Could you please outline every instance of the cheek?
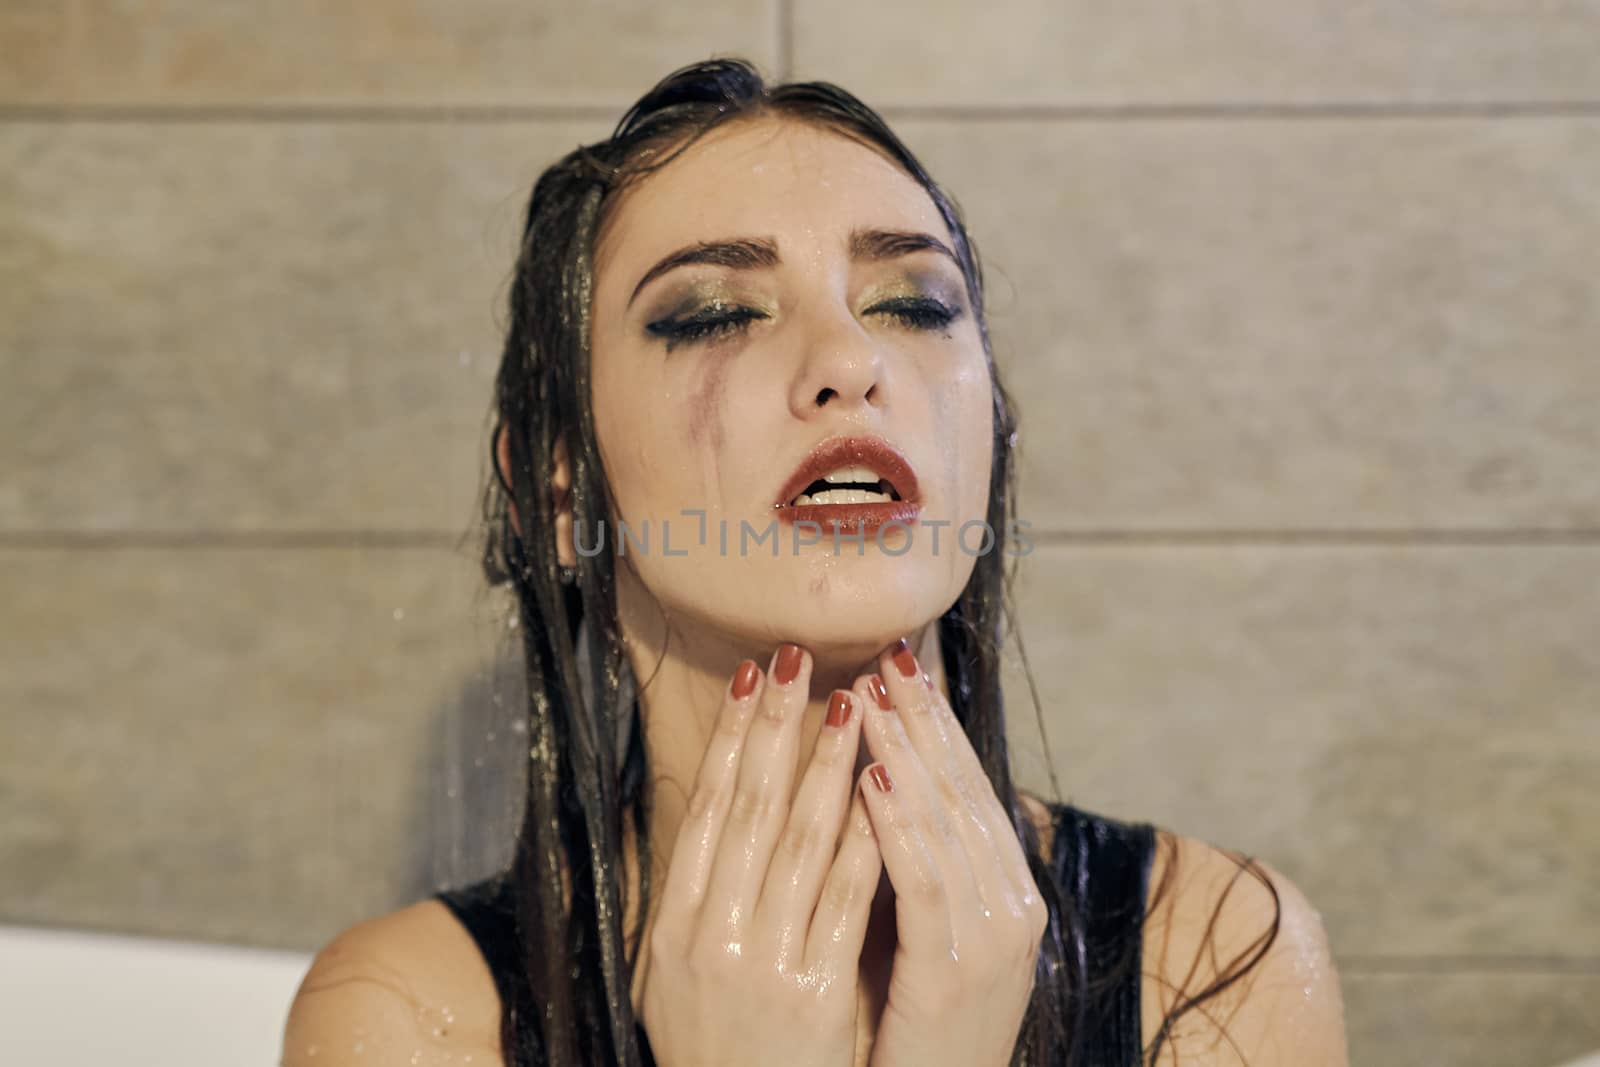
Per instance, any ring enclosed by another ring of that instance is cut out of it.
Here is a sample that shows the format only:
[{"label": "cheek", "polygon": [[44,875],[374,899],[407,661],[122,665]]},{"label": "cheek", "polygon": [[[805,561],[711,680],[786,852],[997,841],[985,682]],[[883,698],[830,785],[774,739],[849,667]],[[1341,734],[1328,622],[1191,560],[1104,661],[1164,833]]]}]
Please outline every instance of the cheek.
[{"label": "cheek", "polygon": [[653,467],[663,452],[660,439],[665,429],[661,405],[650,399],[659,383],[642,375],[631,376],[596,367],[591,385],[596,434],[614,506],[620,519],[636,519],[652,506],[651,493],[659,478]]},{"label": "cheek", "polygon": [[708,449],[714,458],[720,457],[726,434],[724,415],[728,378],[733,356],[732,347],[722,347],[708,351],[696,366],[688,393],[689,409],[688,437],[690,445],[698,449]]},{"label": "cheek", "polygon": [[946,484],[953,487],[957,495],[954,505],[970,517],[981,517],[986,513],[993,445],[994,421],[992,382],[986,364],[980,361],[968,361],[953,367],[939,379],[935,388],[936,422],[946,443],[943,453],[946,470]]},{"label": "cheek", "polygon": [[991,381],[986,372],[983,378],[983,392],[973,419],[972,441],[975,502],[975,516],[982,517],[987,514],[990,489],[991,468],[994,456],[995,413]]},{"label": "cheek", "polygon": [[729,405],[739,383],[731,380],[736,364],[736,345],[674,354],[678,365],[662,367],[659,373],[597,373],[594,381],[596,422],[616,501],[623,517],[670,514],[682,506],[699,507],[712,503],[720,483],[728,433]]}]

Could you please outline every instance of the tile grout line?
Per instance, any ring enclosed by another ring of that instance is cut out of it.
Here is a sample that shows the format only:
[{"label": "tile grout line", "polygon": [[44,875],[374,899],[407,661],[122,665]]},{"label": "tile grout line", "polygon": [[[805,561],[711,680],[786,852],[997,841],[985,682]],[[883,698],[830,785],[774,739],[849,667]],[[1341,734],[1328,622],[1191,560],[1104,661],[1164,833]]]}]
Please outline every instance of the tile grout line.
[{"label": "tile grout line", "polygon": [[[1221,102],[1194,104],[1072,104],[1006,105],[876,104],[885,118],[957,121],[1083,121],[1303,119],[1447,119],[1600,117],[1600,100],[1556,100],[1531,102],[1498,101],[1425,103],[1332,101],[1304,104]],[[612,121],[625,102],[535,105],[137,105],[50,105],[0,104],[0,123],[53,122],[146,122],[150,123],[261,122],[409,122],[480,123],[556,121]],[[792,30],[779,23],[778,81],[792,76]],[[784,10],[793,10],[788,0],[782,0]]]},{"label": "tile grout line", "polygon": [[206,123],[210,122],[441,123],[467,123],[585,121],[614,122],[622,106],[603,104],[494,106],[490,105],[210,105],[175,106],[167,105],[0,105],[0,122],[91,122]]},{"label": "tile grout line", "polygon": [[1303,118],[1307,119],[1384,118],[1508,118],[1589,117],[1600,116],[1600,100],[1500,101],[1378,101],[1328,100],[1303,104],[1239,101],[1217,101],[1197,103],[954,105],[884,104],[879,110],[896,118],[1015,120],[1210,120]]},{"label": "tile grout line", "polygon": [[[1128,546],[1171,547],[1202,545],[1258,547],[1545,547],[1600,547],[1600,529],[1551,530],[1510,528],[1496,530],[1440,529],[1350,530],[1323,529],[1149,530],[1027,531],[1030,545]],[[369,548],[374,549],[453,549],[470,544],[475,550],[482,531],[476,527],[460,532],[421,529],[175,530],[106,531],[54,529],[0,531],[0,550],[106,550],[207,548],[248,550]]]},{"label": "tile grout line", "polygon": [[1588,528],[1560,529],[1526,528],[1417,528],[1382,529],[1288,528],[1190,529],[1175,528],[1142,530],[1113,529],[1025,531],[1028,542],[1055,545],[1071,544],[1246,545],[1379,546],[1383,545],[1517,547],[1537,545],[1600,546],[1600,529]]},{"label": "tile grout line", "polygon": [[477,532],[451,533],[443,531],[409,530],[159,531],[55,531],[0,531],[0,550],[40,551],[217,549],[227,550],[338,549],[455,549],[465,542],[476,550]]},{"label": "tile grout line", "polygon": [[1335,951],[1334,962],[1342,976],[1421,976],[1426,975],[1513,974],[1547,976],[1600,976],[1600,957],[1567,957],[1511,954],[1505,955],[1342,955]]}]

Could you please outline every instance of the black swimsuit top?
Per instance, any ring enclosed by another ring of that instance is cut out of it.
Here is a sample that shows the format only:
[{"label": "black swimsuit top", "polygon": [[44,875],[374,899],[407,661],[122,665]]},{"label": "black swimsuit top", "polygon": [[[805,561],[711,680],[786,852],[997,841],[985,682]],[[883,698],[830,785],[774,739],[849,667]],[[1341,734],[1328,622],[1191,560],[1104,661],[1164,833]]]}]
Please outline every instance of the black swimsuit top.
[{"label": "black swimsuit top", "polygon": [[[1126,823],[1093,815],[1067,805],[1050,805],[1054,826],[1052,864],[1065,898],[1073,902],[1084,917],[1086,929],[1084,966],[1087,982],[1096,984],[1131,948],[1138,959],[1155,833],[1151,825]],[[477,883],[436,893],[476,942],[494,980],[502,1004],[516,1013],[517,1063],[545,1063],[538,1028],[539,1014],[518,955],[512,882],[505,871]],[[1081,1046],[1085,1063],[1097,1067],[1141,1067],[1140,968],[1123,973],[1090,1024]]]}]

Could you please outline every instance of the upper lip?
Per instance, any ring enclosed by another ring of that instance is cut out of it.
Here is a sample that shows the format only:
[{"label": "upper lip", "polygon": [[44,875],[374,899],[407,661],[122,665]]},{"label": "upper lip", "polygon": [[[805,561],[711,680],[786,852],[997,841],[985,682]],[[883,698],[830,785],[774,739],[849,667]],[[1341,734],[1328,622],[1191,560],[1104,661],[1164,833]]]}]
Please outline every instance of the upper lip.
[{"label": "upper lip", "polygon": [[920,500],[916,477],[909,461],[890,443],[878,436],[836,436],[820,442],[790,475],[780,491],[776,504],[780,507],[787,506],[813,482],[840,468],[857,465],[869,467],[891,486],[902,502]]}]

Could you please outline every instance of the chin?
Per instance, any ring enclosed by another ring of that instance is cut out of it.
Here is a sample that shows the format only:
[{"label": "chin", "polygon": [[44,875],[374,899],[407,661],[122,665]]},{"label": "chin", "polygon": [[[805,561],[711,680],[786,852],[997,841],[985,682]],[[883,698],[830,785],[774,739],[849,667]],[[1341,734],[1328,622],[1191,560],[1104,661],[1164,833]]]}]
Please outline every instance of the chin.
[{"label": "chin", "polygon": [[898,637],[912,635],[939,616],[960,595],[961,585],[955,585],[942,561],[882,556],[869,552],[865,557],[827,555],[797,561],[792,582],[778,582],[769,602],[789,623],[794,639],[812,648],[831,647],[841,649],[865,648],[869,654]]}]

